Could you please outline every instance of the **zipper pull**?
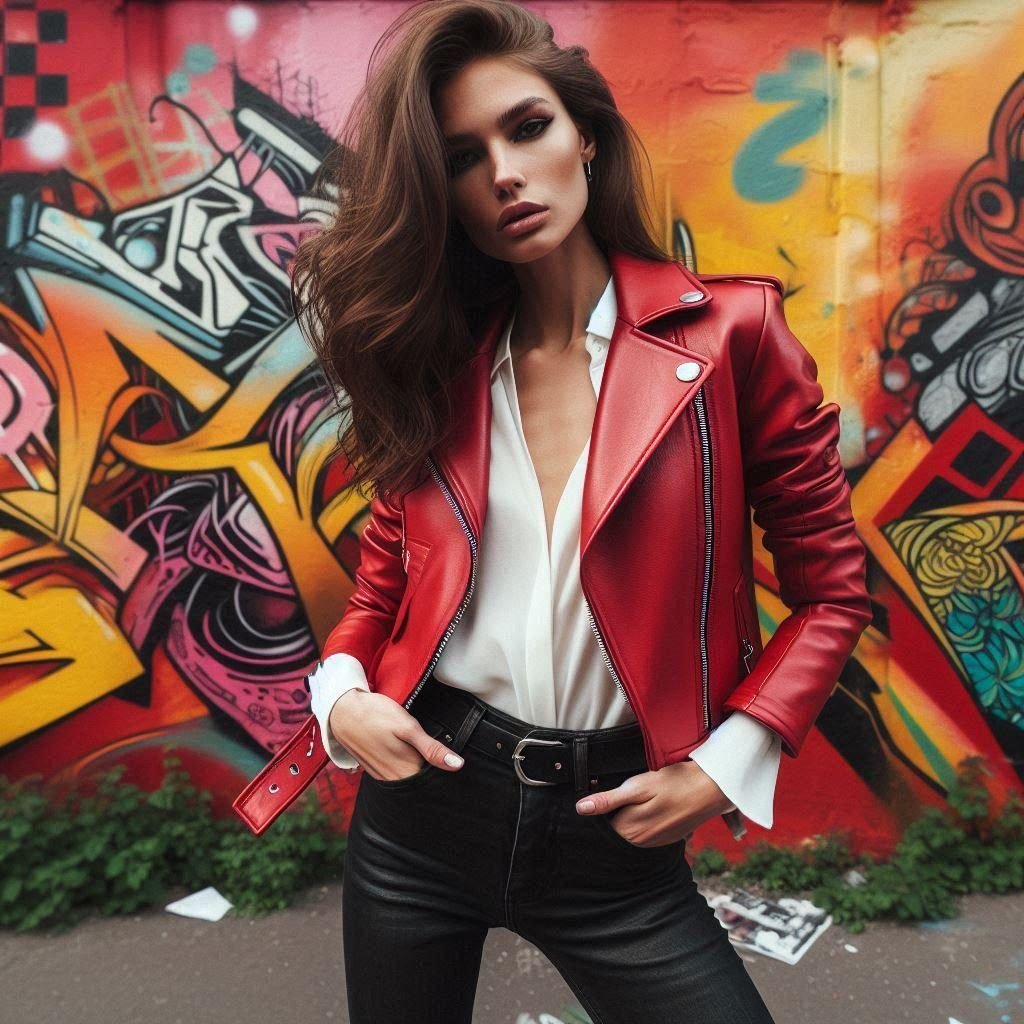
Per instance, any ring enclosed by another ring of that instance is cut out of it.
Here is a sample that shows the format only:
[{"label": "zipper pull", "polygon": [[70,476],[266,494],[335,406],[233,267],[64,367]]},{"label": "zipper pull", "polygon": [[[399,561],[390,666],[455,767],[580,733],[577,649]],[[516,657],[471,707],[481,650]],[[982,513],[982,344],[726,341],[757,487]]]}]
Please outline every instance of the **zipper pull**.
[{"label": "zipper pull", "polygon": [[742,641],[744,648],[743,660],[748,674],[751,672],[751,666],[749,660],[754,651],[754,647],[745,636]]}]

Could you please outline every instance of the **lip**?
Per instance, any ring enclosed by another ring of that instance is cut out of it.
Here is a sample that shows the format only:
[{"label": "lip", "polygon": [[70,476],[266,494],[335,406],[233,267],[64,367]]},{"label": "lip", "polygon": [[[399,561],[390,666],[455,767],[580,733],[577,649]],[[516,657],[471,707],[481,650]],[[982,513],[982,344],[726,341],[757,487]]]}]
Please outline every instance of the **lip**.
[{"label": "lip", "polygon": [[502,231],[511,220],[526,214],[546,211],[548,208],[540,204],[524,201],[514,204],[504,209],[500,215],[497,224],[497,230]]},{"label": "lip", "polygon": [[547,208],[515,219],[509,222],[501,232],[505,237],[518,237],[532,232],[545,223],[550,212]]}]

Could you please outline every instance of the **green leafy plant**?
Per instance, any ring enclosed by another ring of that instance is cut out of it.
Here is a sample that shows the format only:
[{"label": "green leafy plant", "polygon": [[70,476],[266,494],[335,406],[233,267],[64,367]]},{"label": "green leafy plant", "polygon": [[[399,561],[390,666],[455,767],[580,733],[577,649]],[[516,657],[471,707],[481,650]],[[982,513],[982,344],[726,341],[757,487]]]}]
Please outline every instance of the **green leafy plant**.
[{"label": "green leafy plant", "polygon": [[721,874],[729,870],[729,861],[722,852],[712,847],[705,847],[694,854],[691,860],[691,868],[694,875],[704,877]]},{"label": "green leafy plant", "polygon": [[216,883],[234,904],[236,913],[259,914],[288,907],[296,894],[314,884],[340,879],[347,845],[347,839],[331,827],[314,794],[310,793],[298,810],[285,813],[260,837],[243,827],[224,828],[212,863],[212,876],[217,879]]},{"label": "green leafy plant", "polygon": [[[948,794],[947,809],[927,808],[907,829],[887,862],[879,863],[870,854],[856,856],[850,851],[848,835],[820,836],[796,851],[758,843],[740,864],[730,867],[718,850],[703,850],[693,858],[694,875],[726,874],[728,882],[758,884],[770,893],[810,892],[809,899],[831,912],[833,919],[853,932],[862,931],[867,920],[886,918],[901,920],[936,920],[957,916],[955,896],[971,892],[1000,893],[1024,889],[1024,803],[1018,793],[1011,793],[997,815],[992,809],[990,793],[983,779],[988,772],[981,758],[966,758],[958,767],[957,781]],[[864,878],[862,884],[852,884],[846,879],[853,868]]]},{"label": "green leafy plant", "polygon": [[254,837],[238,818],[215,819],[210,812],[211,793],[198,791],[176,757],[167,756],[160,788],[147,792],[121,781],[125,768],[121,764],[96,778],[94,792],[60,792],[34,775],[14,782],[0,775],[0,926],[22,932],[49,926],[63,931],[89,914],[124,914],[163,903],[171,889],[180,887],[189,892],[213,884],[243,913],[258,914],[285,907],[296,893],[315,883],[339,877],[347,843],[311,793],[299,806],[284,813],[262,837]]},{"label": "green leafy plant", "polygon": [[847,839],[838,833],[817,837],[803,848],[794,850],[777,848],[764,843],[758,844],[732,872],[734,880],[740,883],[755,882],[772,892],[809,890],[840,873],[848,870],[856,864],[856,859],[850,851]]}]

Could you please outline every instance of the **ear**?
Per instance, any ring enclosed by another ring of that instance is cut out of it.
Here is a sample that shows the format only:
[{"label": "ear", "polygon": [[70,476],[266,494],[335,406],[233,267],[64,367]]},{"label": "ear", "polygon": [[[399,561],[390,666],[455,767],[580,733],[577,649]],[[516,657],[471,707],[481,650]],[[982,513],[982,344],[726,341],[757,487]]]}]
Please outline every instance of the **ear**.
[{"label": "ear", "polygon": [[596,139],[593,132],[588,125],[580,122],[575,122],[579,135],[580,154],[583,161],[593,160],[596,155]]}]

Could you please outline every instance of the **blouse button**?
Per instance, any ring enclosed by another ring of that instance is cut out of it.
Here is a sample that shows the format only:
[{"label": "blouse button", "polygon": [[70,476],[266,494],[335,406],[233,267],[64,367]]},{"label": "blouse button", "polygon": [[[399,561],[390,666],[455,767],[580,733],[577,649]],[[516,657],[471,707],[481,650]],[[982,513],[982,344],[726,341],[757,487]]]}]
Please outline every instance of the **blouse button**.
[{"label": "blouse button", "polygon": [[698,363],[691,361],[680,363],[676,368],[676,375],[679,380],[686,381],[691,381],[696,379],[700,374],[700,367]]}]

